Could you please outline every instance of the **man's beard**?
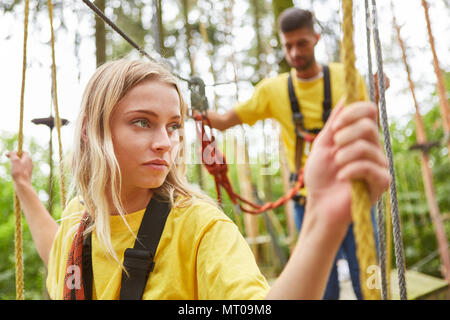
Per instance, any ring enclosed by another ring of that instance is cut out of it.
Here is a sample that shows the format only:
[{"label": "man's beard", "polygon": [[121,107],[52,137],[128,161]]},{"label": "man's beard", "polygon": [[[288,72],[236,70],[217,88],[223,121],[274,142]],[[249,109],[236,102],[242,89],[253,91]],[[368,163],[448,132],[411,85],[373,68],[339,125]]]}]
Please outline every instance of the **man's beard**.
[{"label": "man's beard", "polygon": [[315,61],[315,57],[313,56],[306,60],[305,58],[305,63],[303,65],[299,66],[295,66],[295,69],[300,72],[300,71],[304,71],[308,69],[312,66],[314,65]]}]

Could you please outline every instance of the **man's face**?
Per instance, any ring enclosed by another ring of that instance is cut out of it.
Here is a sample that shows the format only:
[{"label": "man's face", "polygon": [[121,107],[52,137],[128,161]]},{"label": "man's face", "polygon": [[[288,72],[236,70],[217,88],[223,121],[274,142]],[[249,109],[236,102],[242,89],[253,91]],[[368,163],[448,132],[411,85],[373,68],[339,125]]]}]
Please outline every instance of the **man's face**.
[{"label": "man's face", "polygon": [[280,38],[283,48],[286,59],[290,66],[294,68],[298,71],[303,71],[307,69],[313,65],[315,61],[314,48],[320,38],[320,35],[315,33],[314,31],[308,28],[303,28],[290,31],[280,33]]}]

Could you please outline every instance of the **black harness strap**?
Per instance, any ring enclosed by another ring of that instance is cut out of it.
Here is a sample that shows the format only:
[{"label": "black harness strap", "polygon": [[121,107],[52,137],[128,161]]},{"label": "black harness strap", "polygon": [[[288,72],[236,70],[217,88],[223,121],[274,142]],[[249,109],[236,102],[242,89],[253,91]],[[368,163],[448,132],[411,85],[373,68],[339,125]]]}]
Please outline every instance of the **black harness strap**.
[{"label": "black harness strap", "polygon": [[332,98],[331,93],[331,85],[329,67],[325,65],[323,67],[324,93],[323,108],[323,110],[322,118],[324,125],[326,122],[331,112],[332,101],[331,98]]},{"label": "black harness strap", "polygon": [[[155,264],[154,259],[159,242],[164,229],[165,224],[171,208],[170,203],[160,201],[153,196],[151,200],[148,204],[141,223],[134,246],[125,250],[123,264],[129,275],[124,271],[122,273],[120,296],[120,300],[141,300],[150,274],[153,270]],[[91,244],[91,234],[89,234],[84,241],[83,250],[83,281],[86,300],[92,299],[92,282],[93,276],[92,267]]]},{"label": "black harness strap", "polygon": [[[305,134],[318,134],[322,128],[309,129],[305,129],[304,124],[304,118],[301,112],[300,105],[298,100],[296,96],[293,84],[292,74],[290,72],[288,79],[288,90],[292,113],[296,136],[296,148],[295,159],[296,173],[301,169],[301,164],[303,153],[305,138]],[[323,64],[324,95],[324,99],[322,104],[323,108],[322,118],[324,125],[327,120],[331,112],[332,97],[331,96],[331,87],[329,67]]]},{"label": "black harness strap", "polygon": [[92,235],[91,231],[84,239],[83,243],[82,260],[82,277],[84,290],[85,300],[92,300],[93,279],[92,258],[92,249],[91,247]]}]

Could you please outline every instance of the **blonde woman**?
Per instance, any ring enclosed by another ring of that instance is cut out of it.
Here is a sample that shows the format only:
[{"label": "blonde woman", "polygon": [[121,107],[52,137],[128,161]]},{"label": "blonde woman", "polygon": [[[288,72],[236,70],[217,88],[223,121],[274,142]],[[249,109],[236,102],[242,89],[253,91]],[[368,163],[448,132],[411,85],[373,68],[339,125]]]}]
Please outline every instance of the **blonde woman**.
[{"label": "blonde woman", "polygon": [[155,63],[122,59],[108,63],[98,68],[86,87],[75,132],[72,161],[73,177],[76,195],[65,207],[60,225],[49,215],[31,185],[32,161],[26,152],[20,159],[15,152],[8,153],[14,185],[38,251],[48,269],[47,288],[52,299],[71,299],[80,297],[67,295],[69,285],[74,285],[67,278],[76,247],[75,242],[91,234],[92,299],[119,299],[125,249],[133,247],[146,206],[157,198],[171,203],[171,207],[154,257],[155,265],[145,285],[142,299],[321,299],[336,252],[351,220],[350,207],[350,179],[366,180],[372,201],[376,200],[388,186],[390,180],[384,155],[378,140],[376,121],[377,113],[374,105],[366,102],[358,102],[350,109],[337,106],[316,142],[308,161],[305,178],[310,189],[304,228],[287,265],[271,289],[259,270],[249,247],[235,225],[207,196],[191,187],[187,181],[182,134],[187,109],[175,79],[165,68]]}]

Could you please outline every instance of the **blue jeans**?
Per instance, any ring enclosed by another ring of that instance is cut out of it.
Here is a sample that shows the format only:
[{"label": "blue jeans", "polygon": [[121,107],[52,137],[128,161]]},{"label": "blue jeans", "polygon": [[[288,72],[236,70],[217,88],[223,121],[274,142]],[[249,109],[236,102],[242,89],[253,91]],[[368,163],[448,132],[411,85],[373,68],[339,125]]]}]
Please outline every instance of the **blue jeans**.
[{"label": "blue jeans", "polygon": [[[359,266],[356,254],[356,246],[353,231],[353,224],[351,224],[337,253],[327,284],[323,298],[325,300],[338,300],[340,291],[338,275],[337,260],[344,258],[347,260],[349,268],[351,281],[355,295],[358,300],[362,300],[362,295],[359,276]],[[294,201],[295,214],[294,217],[298,231],[300,231],[304,217],[305,207]],[[378,251],[377,232],[375,220],[375,211],[372,207],[371,212],[372,223],[374,227],[375,237],[375,242]]]}]

